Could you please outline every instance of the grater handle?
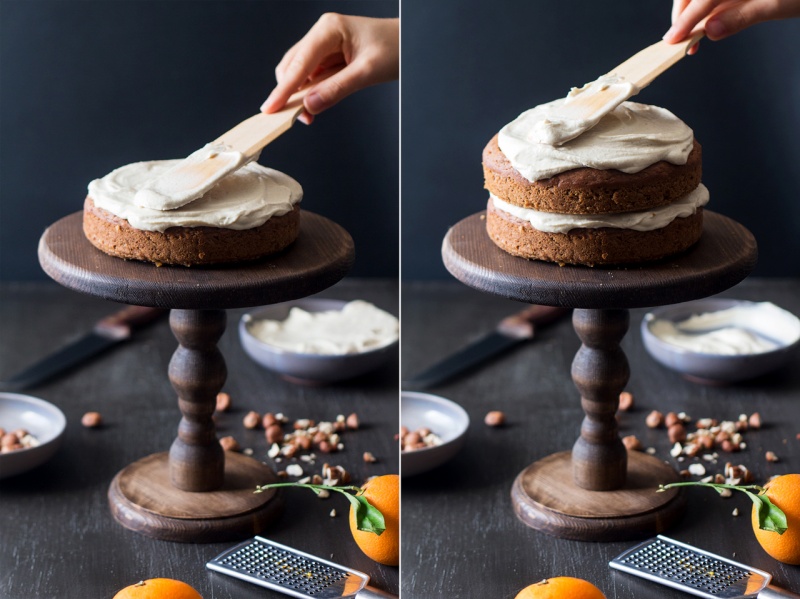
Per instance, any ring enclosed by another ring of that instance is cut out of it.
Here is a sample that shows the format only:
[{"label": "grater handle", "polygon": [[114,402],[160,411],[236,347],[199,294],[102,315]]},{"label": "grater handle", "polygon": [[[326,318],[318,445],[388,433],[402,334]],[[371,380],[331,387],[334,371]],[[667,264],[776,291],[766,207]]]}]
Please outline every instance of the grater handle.
[{"label": "grater handle", "polygon": [[[355,595],[355,599],[397,599],[397,595],[393,595],[371,586],[367,586]],[[776,596],[776,599],[782,596]],[[791,598],[791,595],[787,596]],[[766,599],[772,599],[771,597]]]},{"label": "grater handle", "polygon": [[767,585],[757,596],[758,599],[800,599],[800,595],[787,590],[781,589],[772,585]]}]

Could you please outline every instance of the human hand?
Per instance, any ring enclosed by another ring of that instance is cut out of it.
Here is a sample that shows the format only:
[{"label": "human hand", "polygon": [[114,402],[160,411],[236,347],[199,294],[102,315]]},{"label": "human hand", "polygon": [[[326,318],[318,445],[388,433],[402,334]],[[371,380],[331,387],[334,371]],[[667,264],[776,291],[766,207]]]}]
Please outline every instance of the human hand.
[{"label": "human hand", "polygon": [[[764,21],[800,17],[800,0],[673,0],[672,19],[672,26],[664,36],[664,40],[670,43],[676,43],[686,39],[693,29],[706,18],[704,29],[706,35],[710,40],[717,41],[739,32],[750,26]],[[688,52],[693,55],[697,50],[697,44]]]},{"label": "human hand", "polygon": [[[308,33],[285,54],[275,69],[277,84],[261,107],[262,111],[268,113],[275,112],[284,106],[292,93],[307,84],[312,85],[304,100],[305,111],[298,119],[309,125],[314,116],[334,105],[347,96],[368,86],[396,79],[399,74],[399,19],[382,19],[326,13],[322,15]],[[322,72],[326,73],[340,69],[332,75],[316,83]]]}]

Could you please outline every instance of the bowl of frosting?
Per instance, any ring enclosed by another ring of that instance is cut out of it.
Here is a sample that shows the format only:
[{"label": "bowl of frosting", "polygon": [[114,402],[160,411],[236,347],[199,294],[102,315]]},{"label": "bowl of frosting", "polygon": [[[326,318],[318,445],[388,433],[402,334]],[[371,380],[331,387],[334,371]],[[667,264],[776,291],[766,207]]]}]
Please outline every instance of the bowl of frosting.
[{"label": "bowl of frosting", "polygon": [[355,378],[378,368],[398,356],[399,322],[395,316],[363,300],[346,301],[317,298],[307,298],[299,300],[263,307],[247,313],[239,321],[239,335],[244,351],[257,363],[291,381],[300,383],[323,384]]},{"label": "bowl of frosting", "polygon": [[722,384],[738,382],[764,375],[785,365],[800,347],[800,318],[772,303],[729,299],[710,298],[658,308],[646,314],[641,325],[641,332],[645,348],[656,361],[693,381]]}]

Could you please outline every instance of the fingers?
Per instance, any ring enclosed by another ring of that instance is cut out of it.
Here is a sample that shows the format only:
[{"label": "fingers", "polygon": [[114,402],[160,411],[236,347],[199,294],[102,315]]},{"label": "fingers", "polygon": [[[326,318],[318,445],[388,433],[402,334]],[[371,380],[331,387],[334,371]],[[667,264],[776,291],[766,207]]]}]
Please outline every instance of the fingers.
[{"label": "fingers", "polygon": [[278,83],[260,109],[266,112],[273,112],[283,107],[288,99],[312,74],[322,62],[338,51],[341,46],[341,34],[338,28],[330,24],[331,18],[324,14],[304,37],[287,52],[276,68],[276,76]]},{"label": "fingers", "polygon": [[365,68],[362,60],[356,60],[345,68],[316,85],[310,89],[304,100],[304,105],[309,115],[315,115],[331,107],[352,93],[364,87],[362,83],[365,78]]},{"label": "fingers", "polygon": [[673,5],[673,23],[671,27],[664,36],[663,39],[669,43],[676,43],[685,39],[699,22],[710,14],[720,5],[725,3],[725,0],[692,0],[685,3],[684,8],[675,17],[676,9],[676,5]]}]

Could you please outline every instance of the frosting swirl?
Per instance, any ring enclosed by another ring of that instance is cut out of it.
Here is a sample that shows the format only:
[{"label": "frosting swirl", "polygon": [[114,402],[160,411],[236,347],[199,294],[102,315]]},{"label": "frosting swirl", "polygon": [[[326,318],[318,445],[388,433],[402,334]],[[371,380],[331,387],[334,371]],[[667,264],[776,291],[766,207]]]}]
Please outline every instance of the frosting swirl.
[{"label": "frosting swirl", "polygon": [[163,160],[128,164],[113,171],[100,179],[93,180],[89,185],[88,192],[96,206],[126,220],[136,229],[161,232],[175,226],[190,227],[205,226],[241,230],[254,228],[263,225],[271,216],[279,216],[290,212],[303,196],[302,188],[297,181],[285,174],[252,162],[225,177],[200,198],[173,210],[160,210],[138,206],[135,200],[137,192],[151,181],[182,160]]},{"label": "frosting swirl", "polygon": [[674,164],[685,164],[693,146],[693,131],[667,109],[633,102],[624,102],[602,118],[595,126],[561,145],[541,143],[543,129],[548,129],[548,116],[566,101],[559,99],[526,111],[500,130],[498,140],[499,148],[519,173],[531,182],[544,179],[572,169],[586,167],[603,170],[614,169],[627,173],[638,172],[663,159]]}]

